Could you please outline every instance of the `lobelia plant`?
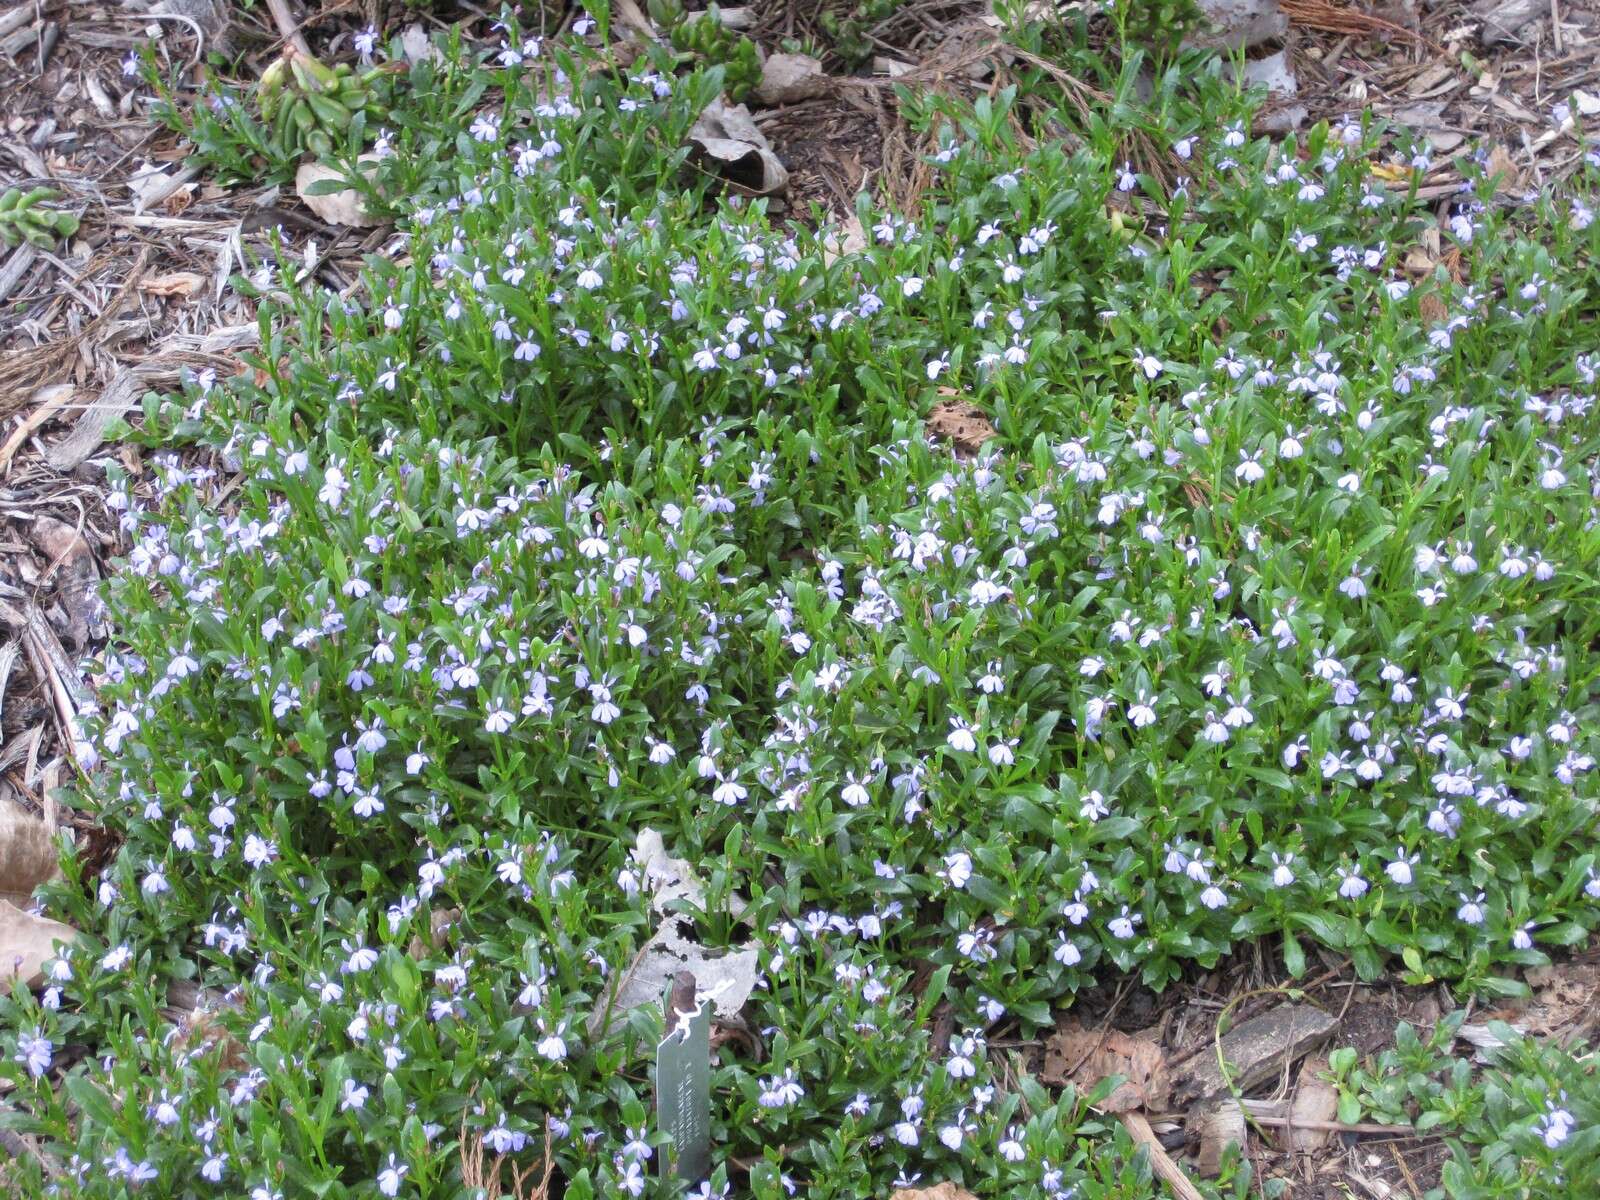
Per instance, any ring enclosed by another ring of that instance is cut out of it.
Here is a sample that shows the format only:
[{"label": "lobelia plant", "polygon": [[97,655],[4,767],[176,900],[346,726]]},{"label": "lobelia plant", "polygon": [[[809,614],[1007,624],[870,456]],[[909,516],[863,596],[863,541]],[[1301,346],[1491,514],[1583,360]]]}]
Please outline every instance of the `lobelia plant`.
[{"label": "lobelia plant", "polygon": [[[643,826],[748,903],[743,922],[679,913],[704,945],[759,944],[750,1041],[718,1053],[711,1172],[690,1194],[860,1196],[947,1178],[981,1195],[1152,1196],[1148,1167],[1075,1096],[1012,1083],[993,1031],[1041,1028],[1076,988],[1113,969],[1161,986],[1252,937],[1276,936],[1295,975],[1318,945],[1349,955],[1368,979],[1390,962],[1490,992],[1600,923],[1594,823],[1596,370],[1579,318],[1594,284],[1593,161],[1574,192],[1501,210],[1476,170],[1445,221],[1461,270],[1407,275],[1404,256],[1431,217],[1409,188],[1423,151],[1386,149],[1383,130],[1349,120],[1277,146],[1248,135],[1251,104],[1200,58],[1158,76],[1150,105],[1078,115],[1043,74],[975,102],[920,105],[934,180],[916,213],[859,205],[868,248],[834,258],[827,231],[775,226],[762,204],[715,203],[682,164],[687,129],[725,81],[655,48],[625,69],[582,40],[525,37],[511,19],[497,55],[448,62],[400,105],[373,186],[404,204],[405,255],[370,262],[364,291],[343,299],[301,281],[289,256],[258,273],[267,303],[255,371],[147,405],[151,484],[119,479],[113,499],[132,548],[110,591],[119,629],[88,754],[102,758],[87,798],[123,845],[98,879],[70,855],[49,904],[85,934],[50,967],[44,994],[5,1000],[9,1123],[39,1136],[73,1195],[468,1196],[484,1153],[530,1168],[549,1145],[567,1197],[659,1194],[647,1058],[662,1021],[648,1006],[590,1033],[655,924],[633,843]],[[970,456],[929,438],[928,414],[953,395],[976,405],[995,432]],[[1075,149],[1024,139],[1023,102],[1082,132]],[[209,988],[207,1014],[175,1026],[160,1012],[174,980]],[[1136,67],[1071,59],[1111,97],[1132,95]],[[956,1019],[947,1045],[928,1029],[941,1001]],[[95,1047],[54,1082],[67,1044]]]}]

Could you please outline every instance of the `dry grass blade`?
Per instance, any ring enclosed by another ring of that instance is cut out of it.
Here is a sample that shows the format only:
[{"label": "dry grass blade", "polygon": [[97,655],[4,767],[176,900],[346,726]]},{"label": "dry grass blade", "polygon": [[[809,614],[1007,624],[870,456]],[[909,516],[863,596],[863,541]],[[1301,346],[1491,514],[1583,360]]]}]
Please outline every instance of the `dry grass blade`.
[{"label": "dry grass blade", "polygon": [[1289,17],[1291,23],[1305,28],[1354,36],[1368,36],[1380,33],[1404,39],[1429,48],[1442,55],[1448,54],[1445,50],[1415,31],[1361,10],[1323,0],[1280,0],[1279,8]]},{"label": "dry grass blade", "polygon": [[[552,1133],[546,1125],[544,1152],[541,1159],[525,1168],[509,1163],[512,1179],[509,1191],[504,1190],[501,1181],[502,1170],[507,1164],[507,1155],[498,1153],[485,1167],[486,1152],[482,1134],[469,1132],[463,1114],[459,1147],[463,1183],[484,1200],[501,1200],[502,1196],[515,1200],[547,1200],[553,1170]],[[540,1175],[536,1183],[533,1178],[537,1171]]]}]

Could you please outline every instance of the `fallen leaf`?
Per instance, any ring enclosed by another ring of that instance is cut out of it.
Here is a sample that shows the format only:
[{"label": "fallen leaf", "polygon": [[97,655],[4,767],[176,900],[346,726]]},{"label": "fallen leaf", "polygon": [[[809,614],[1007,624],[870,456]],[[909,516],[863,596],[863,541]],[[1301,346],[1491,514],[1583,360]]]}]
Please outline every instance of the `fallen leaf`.
[{"label": "fallen leaf", "polygon": [[826,94],[832,88],[832,80],[824,73],[821,61],[807,54],[772,53],[763,65],[762,79],[755,89],[756,99],[769,106],[799,102]]},{"label": "fallen leaf", "polygon": [[6,901],[0,899],[0,985],[8,988],[12,979],[20,977],[30,988],[43,983],[43,965],[58,956],[54,943],[71,943],[77,938],[77,931],[63,923],[28,913]]},{"label": "fallen leaf", "polygon": [[449,931],[460,919],[461,911],[458,907],[430,911],[428,923],[429,930],[426,941],[420,933],[413,935],[408,947],[408,953],[414,959],[419,961],[440,950],[446,945]]},{"label": "fallen leaf", "polygon": [[163,209],[169,216],[178,216],[191,207],[194,201],[195,184],[189,183],[181,186],[169,193],[160,204]]},{"label": "fallen leaf", "polygon": [[1522,172],[1503,145],[1495,143],[1489,153],[1486,165],[1486,172],[1493,182],[1496,193],[1507,193],[1519,191],[1523,188]]},{"label": "fallen leaf", "polygon": [[1437,292],[1430,291],[1421,295],[1418,301],[1419,313],[1425,328],[1432,329],[1447,322],[1449,317],[1448,307]]},{"label": "fallen leaf", "polygon": [[188,1055],[195,1057],[214,1052],[219,1066],[228,1071],[242,1070],[246,1064],[247,1058],[244,1048],[235,1035],[221,1023],[217,1009],[197,1008],[178,1022],[179,1039]]},{"label": "fallen leaf", "polygon": [[891,1193],[890,1200],[977,1200],[973,1194],[949,1182],[945,1182],[926,1188],[908,1188],[898,1189]]},{"label": "fallen leaf", "polygon": [[[661,917],[658,926],[618,984],[614,996],[598,1005],[589,1019],[589,1035],[599,1038],[631,1009],[646,1005],[661,1005],[667,989],[681,972],[692,973],[700,996],[713,1002],[715,1014],[732,1019],[747,1002],[757,980],[759,951],[753,940],[729,947],[708,946],[701,941],[692,917],[679,911],[684,902],[700,909],[706,904],[705,887],[687,860],[668,857],[659,832],[646,828],[637,835],[633,857],[650,892],[653,910]],[[727,911],[737,918],[747,908],[744,899],[731,892],[726,901]]]},{"label": "fallen leaf", "polygon": [[60,633],[75,650],[85,649],[103,622],[103,606],[98,594],[100,577],[91,546],[76,526],[42,514],[30,525],[29,536],[54,570],[51,583],[64,611],[65,620],[57,626]]},{"label": "fallen leaf", "polygon": [[1185,40],[1186,45],[1234,51],[1281,38],[1287,33],[1289,21],[1275,0],[1200,0],[1199,6],[1206,22],[1206,27]]},{"label": "fallen leaf", "polygon": [[769,194],[780,191],[787,185],[788,173],[744,105],[730,105],[723,96],[719,96],[701,112],[690,131],[690,142],[716,173],[731,183],[757,194]]},{"label": "fallen leaf", "polygon": [[1124,1112],[1138,1108],[1159,1109],[1164,1108],[1171,1090],[1164,1055],[1155,1043],[1113,1030],[1087,1030],[1074,1018],[1067,1018],[1045,1042],[1045,1057],[1041,1077],[1045,1082],[1058,1085],[1070,1083],[1086,1092],[1106,1077],[1119,1076],[1124,1079],[1100,1106],[1107,1112]]},{"label": "fallen leaf", "polygon": [[139,289],[147,294],[163,297],[191,297],[203,287],[207,282],[205,277],[195,272],[179,271],[139,280]]},{"label": "fallen leaf", "polygon": [[424,61],[437,62],[445,61],[442,52],[434,45],[427,32],[420,23],[414,23],[403,30],[400,36],[400,41],[402,54],[407,63],[414,65]]},{"label": "fallen leaf", "polygon": [[145,159],[128,179],[126,185],[133,198],[135,215],[140,214],[163,202],[199,172],[199,167],[195,165],[175,168],[170,174],[165,166]]},{"label": "fallen leaf", "polygon": [[[1454,1036],[1458,1040],[1466,1042],[1474,1047],[1473,1059],[1477,1062],[1484,1063],[1488,1062],[1493,1051],[1504,1048],[1508,1043],[1486,1024],[1463,1024],[1457,1028]],[[1522,1034],[1527,1032],[1527,1026],[1522,1023],[1512,1023],[1508,1026],[1514,1033]]]},{"label": "fallen leaf", "polygon": [[55,877],[59,872],[59,855],[54,828],[44,820],[24,811],[14,803],[0,802],[0,892],[25,900],[39,884]]},{"label": "fallen leaf", "polygon": [[864,250],[868,244],[865,232],[858,217],[851,213],[824,237],[822,247],[822,255],[825,266],[830,266],[838,259]]},{"label": "fallen leaf", "polygon": [[935,404],[925,424],[928,435],[951,443],[958,457],[966,458],[977,454],[984,442],[998,436],[994,426],[981,408],[967,401],[957,398],[947,389],[940,390],[948,396]]},{"label": "fallen leaf", "polygon": [[1530,43],[1532,39],[1531,27],[1550,10],[1545,0],[1480,0],[1471,10],[1484,20],[1480,37],[1486,48],[1501,45]]},{"label": "fallen leaf", "polygon": [[[298,168],[295,181],[297,193],[302,201],[316,216],[327,224],[357,227],[365,227],[381,224],[381,219],[373,215],[367,207],[365,197],[355,189],[350,188],[319,194],[312,191],[313,186],[324,181],[339,181],[346,178],[343,172],[314,161],[307,161]],[[372,161],[371,156],[363,156],[362,161]]]},{"label": "fallen leaf", "polygon": [[1270,133],[1286,133],[1301,124],[1309,114],[1306,106],[1296,102],[1298,83],[1285,51],[1280,51],[1264,58],[1246,61],[1242,73],[1245,86],[1264,85],[1267,91],[1267,103],[1257,124],[1262,131]]},{"label": "fallen leaf", "polygon": [[[705,901],[705,887],[689,862],[682,858],[674,859],[666,854],[662,837],[657,831],[646,827],[638,833],[632,859],[641,868],[646,888],[652,893],[651,905],[658,915],[665,916],[678,911],[677,904],[682,901],[703,908]],[[741,917],[748,903],[734,892],[726,898],[728,910],[736,918]]]}]

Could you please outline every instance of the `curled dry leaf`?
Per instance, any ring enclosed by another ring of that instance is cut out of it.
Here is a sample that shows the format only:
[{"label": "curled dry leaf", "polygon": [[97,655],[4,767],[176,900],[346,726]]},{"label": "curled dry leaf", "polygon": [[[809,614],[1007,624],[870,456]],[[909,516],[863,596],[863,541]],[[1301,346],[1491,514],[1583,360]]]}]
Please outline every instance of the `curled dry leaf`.
[{"label": "curled dry leaf", "polygon": [[859,218],[855,214],[851,214],[835,226],[824,238],[822,249],[822,255],[825,266],[831,266],[833,262],[842,257],[857,253],[866,248],[867,239]]},{"label": "curled dry leaf", "polygon": [[1123,1080],[1101,1105],[1107,1112],[1124,1112],[1139,1108],[1164,1109],[1171,1091],[1164,1054],[1154,1042],[1112,1030],[1089,1030],[1069,1016],[1045,1043],[1045,1059],[1041,1077],[1045,1082],[1057,1085],[1071,1083],[1085,1092],[1107,1077],[1120,1076]]},{"label": "curled dry leaf", "polygon": [[[353,187],[321,194],[312,190],[314,185],[328,181],[340,181],[347,177],[342,172],[318,162],[309,161],[301,164],[296,173],[295,185],[298,196],[315,215],[327,224],[340,226],[367,227],[381,224],[381,218],[374,216],[367,207],[365,197]],[[363,155],[359,162],[375,164],[376,160],[373,155]]]},{"label": "curled dry leaf", "polygon": [[771,194],[783,190],[788,180],[787,170],[772,150],[765,136],[755,124],[746,105],[730,105],[725,97],[719,96],[701,112],[690,131],[690,140],[704,166],[729,182],[756,194]]},{"label": "curled dry leaf", "polygon": [[43,965],[57,956],[55,943],[71,943],[77,937],[77,931],[61,922],[31,914],[4,900],[0,900],[0,987],[8,988],[13,978],[20,978],[31,988],[43,983]]},{"label": "curled dry leaf", "polygon": [[21,900],[29,896],[38,885],[59,875],[59,857],[53,827],[42,819],[24,811],[16,805],[8,802],[0,802],[0,893]]},{"label": "curled dry leaf", "polygon": [[763,66],[762,78],[754,93],[763,104],[771,106],[802,101],[826,94],[832,86],[832,81],[824,72],[820,61],[806,54],[775,53],[769,56]]}]

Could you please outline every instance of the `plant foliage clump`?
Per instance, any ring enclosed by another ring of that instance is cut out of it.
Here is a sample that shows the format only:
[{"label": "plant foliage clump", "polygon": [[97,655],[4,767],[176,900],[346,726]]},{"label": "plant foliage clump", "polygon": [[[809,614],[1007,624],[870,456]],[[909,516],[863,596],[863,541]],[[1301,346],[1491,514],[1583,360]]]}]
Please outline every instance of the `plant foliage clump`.
[{"label": "plant foliage clump", "polygon": [[[94,803],[122,850],[93,882],[71,856],[51,904],[86,934],[50,968],[45,993],[6,1000],[10,1122],[40,1135],[71,1195],[469,1196],[474,1151],[531,1164],[549,1143],[567,1197],[660,1194],[646,1057],[662,1025],[652,1005],[598,1023],[654,926],[649,881],[628,851],[647,826],[704,876],[705,904],[676,918],[710,949],[754,942],[760,963],[745,1039],[723,1046],[714,1076],[714,1171],[694,1194],[882,1196],[900,1181],[954,1179],[980,1196],[1149,1196],[1149,1172],[1077,1097],[1014,1078],[992,1030],[1041,1028],[1072,991],[1113,970],[1159,985],[1267,934],[1299,975],[1311,947],[1489,990],[1600,924],[1595,857],[1596,508],[1594,159],[1574,191],[1503,206],[1483,178],[1451,200],[1441,232],[1452,261],[1413,265],[1433,213],[1414,198],[1419,159],[1348,121],[1279,145],[1249,137],[1250,106],[1217,63],[1186,59],[1136,105],[1137,56],[1111,70],[1072,44],[1056,52],[1110,97],[1086,113],[1045,73],[976,103],[922,102],[934,182],[916,214],[861,206],[862,252],[683,183],[686,132],[723,83],[718,68],[674,78],[665,49],[621,69],[600,49],[512,34],[492,60],[448,62],[394,119],[375,193],[401,198],[406,255],[371,261],[363,298],[338,298],[274,263],[252,370],[149,406],[151,438],[209,452],[156,455],[153,494],[126,481],[116,496],[133,548],[111,591],[123,641],[106,657]],[[994,432],[970,453],[928,436],[952,401],[972,405]],[[211,989],[208,1014],[175,1027],[161,1012],[175,980]],[[1028,140],[1042,115],[1079,133],[1073,145]],[[54,1086],[53,1055],[74,1044],[95,1047]],[[927,1018],[945,1002],[955,1033],[936,1044]]]}]

